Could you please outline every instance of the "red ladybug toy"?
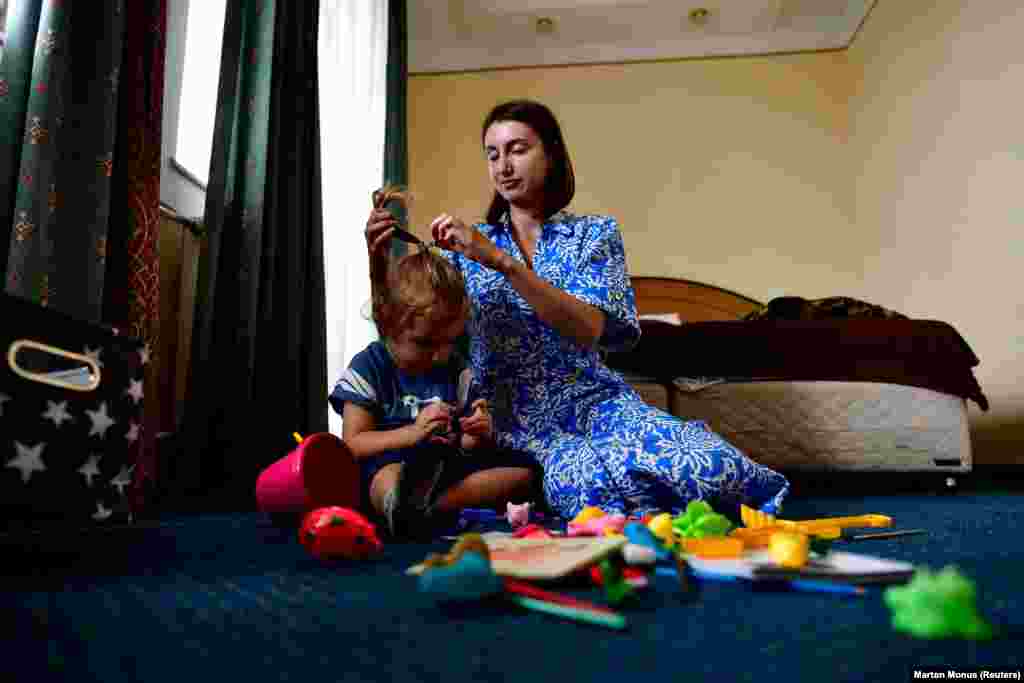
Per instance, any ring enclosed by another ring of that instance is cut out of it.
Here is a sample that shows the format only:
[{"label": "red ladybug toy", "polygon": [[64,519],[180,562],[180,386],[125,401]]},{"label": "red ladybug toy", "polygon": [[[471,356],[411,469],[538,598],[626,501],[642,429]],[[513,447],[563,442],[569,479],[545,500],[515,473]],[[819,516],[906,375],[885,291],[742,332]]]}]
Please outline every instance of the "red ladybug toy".
[{"label": "red ladybug toy", "polygon": [[375,528],[363,515],[351,509],[338,506],[330,506],[315,509],[307,513],[299,530],[299,542],[313,555],[322,560],[341,558],[360,560],[366,559],[379,553],[382,549],[382,544],[377,536]]}]

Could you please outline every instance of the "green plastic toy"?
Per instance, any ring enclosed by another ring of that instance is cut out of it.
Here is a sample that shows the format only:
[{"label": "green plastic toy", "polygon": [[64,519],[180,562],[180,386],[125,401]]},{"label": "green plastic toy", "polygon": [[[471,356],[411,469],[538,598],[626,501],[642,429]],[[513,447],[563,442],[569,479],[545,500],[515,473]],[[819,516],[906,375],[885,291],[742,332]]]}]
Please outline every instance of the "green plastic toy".
[{"label": "green plastic toy", "polygon": [[716,536],[725,536],[732,528],[732,523],[724,516],[713,511],[710,505],[703,501],[691,501],[687,506],[685,512],[674,519],[672,523],[673,530],[680,537],[697,539]]},{"label": "green plastic toy", "polygon": [[606,596],[611,604],[617,605],[633,595],[634,589],[625,579],[621,566],[609,558],[606,557],[600,561],[599,566]]},{"label": "green plastic toy", "polygon": [[990,639],[993,634],[992,628],[977,611],[975,603],[976,591],[974,582],[962,575],[955,566],[949,565],[937,573],[924,568],[918,569],[907,585],[887,588],[884,593],[884,601],[891,611],[893,628],[919,638],[935,639],[959,637],[976,640]]}]

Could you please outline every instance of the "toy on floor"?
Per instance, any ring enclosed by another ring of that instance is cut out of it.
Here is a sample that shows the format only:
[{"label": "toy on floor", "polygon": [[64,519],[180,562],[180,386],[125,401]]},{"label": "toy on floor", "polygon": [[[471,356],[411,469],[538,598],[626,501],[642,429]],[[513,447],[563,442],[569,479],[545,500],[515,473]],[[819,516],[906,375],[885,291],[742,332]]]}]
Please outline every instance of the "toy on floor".
[{"label": "toy on floor", "polygon": [[582,522],[570,521],[567,526],[567,535],[571,537],[580,536],[605,536],[621,534],[625,525],[626,519],[625,515],[619,514],[609,514],[598,517],[593,517]]},{"label": "toy on floor", "polygon": [[804,520],[784,520],[741,504],[741,519],[746,528],[753,529],[760,529],[770,527],[780,527],[785,530],[800,531],[807,534],[836,538],[841,537],[841,530],[850,527],[886,527],[891,526],[893,522],[892,518],[884,515],[877,514]]},{"label": "toy on floor", "polygon": [[[606,557],[600,561],[596,568],[600,576],[600,583],[604,588],[606,597],[611,604],[617,605],[633,595],[636,588],[629,577],[636,577],[636,570],[626,572],[627,568],[623,568],[614,558]],[[646,577],[644,573],[644,585],[646,585]]]},{"label": "toy on floor", "polygon": [[741,557],[745,550],[745,544],[740,538],[720,537],[692,538],[683,538],[681,542],[683,552],[704,559],[732,559]]},{"label": "toy on floor", "polygon": [[622,547],[622,556],[625,563],[630,566],[652,566],[656,564],[659,559],[655,550],[649,546],[629,542]]},{"label": "toy on floor", "polygon": [[302,546],[314,556],[320,559],[327,560],[341,558],[356,560],[368,559],[382,551],[382,544],[377,535],[374,525],[359,513],[351,509],[338,506],[329,506],[315,509],[306,514],[299,530],[299,540]]},{"label": "toy on floor", "polygon": [[292,433],[297,444],[288,454],[267,466],[256,479],[255,496],[260,510],[267,513],[304,513],[322,507],[334,505],[357,510],[360,504],[359,469],[354,457],[341,438],[327,432],[322,432],[303,437],[297,433]]},{"label": "toy on floor", "polygon": [[606,513],[600,508],[595,506],[587,506],[580,511],[569,523],[572,524],[580,524],[588,522],[590,520],[605,516]]},{"label": "toy on floor", "polygon": [[770,557],[777,565],[788,568],[798,569],[803,567],[807,564],[809,556],[809,537],[803,533],[783,531],[777,531],[770,536],[769,551]]},{"label": "toy on floor", "polygon": [[530,523],[515,530],[513,533],[513,538],[552,538],[556,536],[548,529],[538,524]]},{"label": "toy on floor", "polygon": [[[501,593],[503,589],[502,580],[492,570],[485,544],[482,553],[477,542],[474,540],[456,547],[448,556],[443,556],[442,561],[429,564],[427,569],[418,577],[419,591],[433,596],[440,601],[461,601],[474,600]],[[429,556],[426,562],[432,562]],[[442,556],[431,556],[435,559]]]},{"label": "toy on floor", "polygon": [[977,640],[991,638],[993,634],[992,628],[977,611],[975,603],[976,591],[974,582],[962,575],[955,566],[950,565],[937,572],[932,572],[926,568],[918,569],[907,585],[887,588],[884,593],[884,601],[891,611],[893,628],[919,638],[929,639],[959,637]]},{"label": "toy on floor", "polygon": [[508,501],[506,511],[506,518],[514,530],[525,526],[530,523],[530,516],[532,507],[532,503],[514,504]]},{"label": "toy on floor", "polygon": [[647,527],[658,540],[667,548],[674,548],[676,544],[676,539],[672,525],[673,520],[671,514],[666,512],[655,515],[647,522]]},{"label": "toy on floor", "polygon": [[654,534],[647,526],[640,522],[628,522],[624,528],[624,534],[630,543],[625,547],[636,546],[649,548],[654,554],[657,560],[667,560],[671,559],[671,552]]},{"label": "toy on floor", "polygon": [[434,597],[441,602],[478,600],[497,595],[501,595],[521,607],[579,621],[620,629],[625,627],[625,618],[608,608],[543,590],[524,582],[501,578],[494,571],[486,543],[480,535],[471,533],[462,535],[448,554],[432,554],[421,564],[424,568],[418,577],[419,590]]},{"label": "toy on floor", "polygon": [[711,537],[724,536],[732,529],[732,523],[724,516],[715,512],[707,502],[695,500],[688,503],[684,514],[677,516],[672,522],[672,527],[675,534],[683,538],[694,538],[698,539]]},{"label": "toy on floor", "polygon": [[477,533],[466,533],[459,536],[449,552],[445,554],[431,553],[421,564],[425,568],[454,565],[466,552],[474,552],[481,555],[490,564],[490,551],[482,536]]}]

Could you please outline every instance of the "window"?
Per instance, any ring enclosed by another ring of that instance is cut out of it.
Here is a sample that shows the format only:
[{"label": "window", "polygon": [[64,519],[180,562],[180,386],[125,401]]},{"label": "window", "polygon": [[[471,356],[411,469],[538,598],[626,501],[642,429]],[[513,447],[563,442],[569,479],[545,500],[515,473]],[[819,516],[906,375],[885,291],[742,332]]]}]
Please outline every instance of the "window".
[{"label": "window", "polygon": [[0,60],[2,60],[6,41],[6,20],[8,0],[0,0]]},{"label": "window", "polygon": [[219,79],[226,4],[226,0],[193,0],[188,6],[185,34],[185,47],[176,141],[173,157],[175,165],[204,188],[208,181]]}]

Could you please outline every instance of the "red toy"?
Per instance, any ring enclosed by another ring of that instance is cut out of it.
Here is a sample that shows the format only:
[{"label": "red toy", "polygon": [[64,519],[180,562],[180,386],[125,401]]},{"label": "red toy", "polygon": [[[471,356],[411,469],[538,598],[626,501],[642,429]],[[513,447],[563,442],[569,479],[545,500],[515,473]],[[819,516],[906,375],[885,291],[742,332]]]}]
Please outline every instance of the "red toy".
[{"label": "red toy", "polygon": [[344,558],[358,560],[366,559],[382,551],[382,544],[377,535],[374,525],[359,513],[351,509],[338,506],[316,508],[305,515],[299,531],[299,541],[311,554],[320,559],[329,559]]}]

